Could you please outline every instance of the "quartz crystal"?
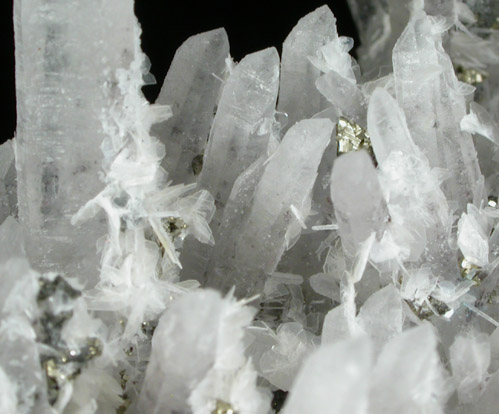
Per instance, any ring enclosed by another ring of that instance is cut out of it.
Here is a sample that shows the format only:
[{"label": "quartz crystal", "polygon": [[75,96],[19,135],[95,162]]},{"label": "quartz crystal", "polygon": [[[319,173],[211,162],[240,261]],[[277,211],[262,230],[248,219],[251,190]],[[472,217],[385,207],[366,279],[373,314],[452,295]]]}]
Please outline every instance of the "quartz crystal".
[{"label": "quartz crystal", "polygon": [[450,59],[443,50],[441,36],[435,23],[422,10],[415,13],[397,42],[393,50],[394,79],[397,98],[407,116],[409,129],[415,142],[422,150],[430,162],[430,166],[446,169],[455,179],[443,182],[442,187],[449,201],[463,209],[469,201],[479,205],[483,197],[483,178],[480,172],[471,135],[460,130],[459,123],[466,114],[464,91],[458,82]]},{"label": "quartz crystal", "polygon": [[[231,190],[237,177],[257,159],[266,154],[272,129],[271,128],[277,98],[279,74],[279,57],[274,47],[246,56],[232,71],[225,84],[220,99],[203,160],[203,167],[198,179],[198,187],[208,190],[213,195],[217,209],[211,225],[215,240],[218,240],[220,221]],[[183,255],[183,277],[202,280],[211,251],[210,247],[194,242],[187,241]]]},{"label": "quartz crystal", "polygon": [[[322,6],[301,19],[288,36],[283,45],[279,100],[278,109],[289,116],[289,126],[300,120],[308,118],[326,107],[323,99],[315,87],[315,82],[321,71],[313,65],[309,58],[317,53],[321,47],[337,37],[336,26],[336,20],[328,6]],[[301,99],[296,99],[297,95]]]},{"label": "quartz crystal", "polygon": [[134,0],[14,0],[18,124],[15,138],[0,146],[0,414],[369,414],[496,414],[499,401],[499,9],[495,0],[348,0],[362,42],[352,58],[353,39],[339,35],[332,11],[324,5],[299,20],[284,42],[281,58],[273,46],[250,54],[237,63],[230,57],[228,35],[222,27],[189,37],[176,52],[156,103],[147,103],[140,88],[152,82],[151,64],[140,48],[141,29],[133,13]]},{"label": "quartz crystal", "polygon": [[189,184],[194,182],[201,169],[204,150],[206,145],[217,104],[226,69],[226,61],[229,57],[229,45],[227,35],[224,29],[218,29],[191,37],[177,50],[156,102],[157,104],[168,105],[172,108],[173,115],[170,119],[153,127],[152,134],[157,136],[165,146],[166,154],[161,166],[169,173],[169,178],[174,184],[183,183]]},{"label": "quartz crystal", "polygon": [[96,282],[97,259],[96,240],[105,233],[102,220],[98,217],[84,226],[74,227],[70,222],[73,214],[104,187],[99,177],[103,156],[100,147],[109,127],[103,116],[111,118],[112,106],[119,106],[117,74],[119,69],[127,68],[131,62],[130,47],[132,43],[130,24],[135,21],[132,2],[109,1],[101,7],[99,2],[55,1],[30,0],[14,2],[14,17],[16,36],[16,77],[18,122],[16,144],[19,208],[19,218],[26,232],[27,253],[34,265],[41,269],[65,271],[86,281]]},{"label": "quartz crystal", "polygon": [[[240,230],[234,233],[234,228],[231,229],[234,238],[221,259],[215,263],[213,273],[208,275],[208,284],[224,291],[234,287],[237,295],[248,297],[262,290],[265,276],[274,271],[285,249],[290,246],[300,233],[304,218],[308,215],[310,206],[310,196],[315,180],[320,159],[329,142],[333,127],[332,123],[325,119],[300,121],[289,130],[279,146],[268,162],[253,195],[253,200],[240,224]],[[276,187],[275,182],[280,181],[280,186]]]},{"label": "quartz crystal", "polygon": [[348,153],[338,158],[334,165],[331,177],[331,196],[335,209],[335,214],[338,221],[339,231],[343,247],[348,254],[353,255],[357,252],[359,244],[367,239],[373,232],[380,236],[384,230],[389,218],[387,208],[377,176],[375,168],[367,152],[361,149],[361,151]]}]

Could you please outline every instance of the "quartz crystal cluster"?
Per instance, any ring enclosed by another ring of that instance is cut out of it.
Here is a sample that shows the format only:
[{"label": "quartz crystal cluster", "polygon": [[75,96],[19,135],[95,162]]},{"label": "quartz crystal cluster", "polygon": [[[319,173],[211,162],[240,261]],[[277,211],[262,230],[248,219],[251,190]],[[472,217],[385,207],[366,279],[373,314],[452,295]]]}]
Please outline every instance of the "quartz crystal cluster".
[{"label": "quartz crystal cluster", "polygon": [[217,29],[188,38],[177,50],[156,103],[147,103],[140,87],[154,81],[148,61],[140,48],[140,27],[133,13],[133,0],[14,0],[18,124],[15,138],[0,146],[0,414],[405,414],[497,414],[499,405],[499,4],[496,0],[348,0],[362,40],[355,60],[350,53],[354,41],[337,33],[335,16],[326,5],[301,18],[284,42],[280,56],[275,47],[249,54],[239,62],[232,61],[226,31]]}]

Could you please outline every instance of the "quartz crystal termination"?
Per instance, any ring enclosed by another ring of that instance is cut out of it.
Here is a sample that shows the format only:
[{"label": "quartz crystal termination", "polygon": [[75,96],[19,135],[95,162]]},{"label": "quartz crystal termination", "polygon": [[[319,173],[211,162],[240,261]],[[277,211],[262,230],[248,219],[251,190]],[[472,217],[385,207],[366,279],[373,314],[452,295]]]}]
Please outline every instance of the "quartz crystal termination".
[{"label": "quartz crystal termination", "polygon": [[83,281],[95,282],[98,260],[95,243],[104,233],[106,227],[101,215],[80,226],[73,226],[69,221],[79,208],[96,195],[103,187],[99,174],[103,157],[100,146],[106,134],[106,121],[103,116],[107,109],[120,103],[116,74],[118,69],[128,67],[133,57],[131,50],[134,18],[132,1],[111,0],[104,3],[100,1],[54,0],[16,0],[14,4],[17,105],[16,163],[18,178],[19,217],[26,233],[27,253],[34,266],[44,270],[56,269],[70,275],[78,276]]},{"label": "quartz crystal termination", "polygon": [[[198,179],[198,188],[207,190],[214,197],[217,210],[210,224],[215,241],[218,240],[218,229],[229,194],[237,177],[256,160],[267,153],[279,85],[279,57],[275,48],[268,48],[245,57],[232,71],[224,86],[204,156],[203,167]],[[182,252],[183,278],[202,278],[212,249],[193,240],[187,240]]]},{"label": "quartz crystal termination", "polygon": [[471,135],[461,131],[459,123],[466,114],[465,98],[458,82],[450,59],[443,49],[441,35],[436,24],[421,10],[413,15],[406,28],[398,40],[393,51],[393,60],[396,97],[407,117],[409,129],[415,142],[428,158],[431,167],[441,168],[449,172],[453,178],[444,182],[442,187],[447,198],[452,203],[452,207],[465,211],[467,202],[473,202],[478,206],[483,199],[483,179],[478,165],[477,158]]},{"label": "quartz crystal termination", "polygon": [[334,125],[327,119],[302,120],[289,129],[276,151],[269,159],[266,165],[246,213],[237,230],[233,228],[230,235],[232,241],[225,244],[227,251],[222,251],[215,263],[213,271],[209,274],[207,284],[225,292],[234,287],[236,297],[249,297],[262,291],[266,277],[274,271],[286,248],[290,247],[299,235],[304,222],[310,211],[311,195],[317,174],[317,170],[325,149],[329,143]]},{"label": "quartz crystal termination", "polygon": [[173,114],[171,118],[164,122],[153,126],[151,133],[159,138],[165,146],[166,154],[161,166],[168,172],[168,177],[172,184],[189,184],[195,181],[202,164],[203,152],[206,145],[221,89],[226,67],[226,61],[229,57],[229,43],[225,29],[218,29],[193,36],[186,40],[176,52],[156,103],[162,105],[170,105]]},{"label": "quartz crystal termination", "polygon": [[298,121],[309,118],[327,107],[326,101],[317,90],[315,83],[321,72],[310,62],[309,57],[314,56],[319,49],[337,36],[336,29],[336,19],[328,6],[324,5],[301,19],[288,36],[283,44],[280,86],[278,110],[287,114],[289,118],[289,128]]}]

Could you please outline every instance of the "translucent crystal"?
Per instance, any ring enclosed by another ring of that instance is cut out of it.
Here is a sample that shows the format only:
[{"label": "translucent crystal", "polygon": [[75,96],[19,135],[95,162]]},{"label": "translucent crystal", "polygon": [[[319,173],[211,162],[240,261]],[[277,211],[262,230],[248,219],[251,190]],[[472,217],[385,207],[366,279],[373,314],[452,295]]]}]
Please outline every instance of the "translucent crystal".
[{"label": "translucent crystal", "polygon": [[[238,296],[248,297],[262,290],[266,275],[271,274],[275,269],[285,249],[292,245],[301,231],[303,217],[307,217],[310,206],[310,195],[315,181],[320,160],[331,136],[333,125],[329,120],[323,119],[300,121],[288,131],[276,151],[268,161],[255,191],[250,208],[236,231],[232,229],[232,237],[231,249],[216,263],[212,273],[208,277],[208,284],[227,292],[233,285]],[[275,185],[278,180],[280,186]]]},{"label": "translucent crystal", "polygon": [[423,324],[422,326],[408,330],[394,338],[385,345],[376,363],[371,380],[370,399],[370,408],[372,412],[392,414],[403,412],[414,413],[422,412],[435,413],[443,413],[443,405],[448,397],[445,391],[445,375],[437,351],[437,339],[433,328],[428,324]]},{"label": "translucent crystal", "polygon": [[326,107],[324,100],[315,87],[315,82],[321,72],[309,60],[309,56],[315,56],[319,49],[337,37],[336,26],[336,19],[328,6],[324,5],[302,18],[287,37],[283,45],[279,99],[278,110],[288,114],[290,126],[303,119],[309,118]]},{"label": "translucent crystal", "polygon": [[[218,240],[219,225],[231,190],[237,177],[255,161],[266,153],[271,130],[267,127],[274,115],[278,89],[279,71],[279,57],[274,47],[246,56],[232,71],[224,86],[213,123],[207,148],[204,157],[203,167],[198,179],[198,186],[209,191],[213,195],[217,209],[211,223],[214,239]],[[194,241],[187,241],[183,250],[183,277],[202,279],[212,249]]]},{"label": "translucent crystal", "polygon": [[343,155],[337,159],[334,165],[331,178],[331,194],[339,227],[339,231],[344,249],[351,255],[355,254],[360,243],[367,239],[373,231],[380,235],[386,226],[388,215],[387,207],[378,181],[377,174],[371,159],[366,151],[362,150]]},{"label": "translucent crystal", "polygon": [[[152,341],[152,353],[141,395],[135,413],[161,411],[167,413],[189,410],[189,401],[196,406],[205,404],[215,410],[218,400],[237,408],[240,403],[240,394],[231,391],[238,385],[237,372],[250,369],[247,365],[242,344],[243,328],[250,323],[254,315],[254,311],[230,297],[223,299],[218,292],[207,290],[186,294],[174,303],[161,318]],[[255,400],[249,402],[258,406],[260,395],[256,392],[255,384],[246,383],[246,392],[255,393]],[[214,389],[213,381],[222,378],[224,386]],[[242,410],[248,413],[252,410]]]},{"label": "translucent crystal", "polygon": [[359,414],[367,412],[368,405],[369,375],[371,361],[369,341],[362,339],[344,341],[337,344],[323,346],[309,357],[298,374],[283,410],[283,414],[300,414],[306,412],[312,414],[322,414],[325,410],[332,414],[348,413]]},{"label": "translucent crystal", "polygon": [[448,199],[464,210],[467,203],[472,201],[478,205],[483,198],[483,178],[480,172],[471,135],[460,131],[459,123],[466,113],[465,98],[459,92],[459,87],[450,58],[443,50],[441,36],[434,23],[423,11],[419,11],[411,19],[407,27],[398,40],[393,52],[394,73],[397,99],[405,112],[412,137],[429,160],[430,166],[446,169],[453,177],[443,183],[443,189]]},{"label": "translucent crystal", "polygon": [[[133,44],[133,29],[136,23],[132,1],[110,1],[101,7],[100,2],[58,1],[29,0],[14,2],[16,45],[16,79],[18,120],[16,138],[16,161],[18,180],[19,217],[26,233],[27,252],[34,266],[43,269],[57,269],[95,283],[97,267],[96,241],[106,231],[100,216],[84,225],[74,227],[70,222],[72,215],[104,187],[99,177],[103,155],[100,147],[107,132],[110,108],[123,102],[118,85],[119,69],[127,68],[133,58],[130,48]],[[72,18],[78,15],[78,22]]]},{"label": "translucent crystal", "polygon": [[207,141],[223,82],[226,65],[226,60],[229,56],[229,45],[227,35],[224,29],[217,29],[212,31],[193,36],[186,40],[176,52],[156,103],[163,105],[168,105],[172,108],[173,116],[168,120],[153,127],[152,134],[158,137],[165,146],[166,154],[162,164],[173,184],[183,183],[188,184],[195,181],[195,177],[198,173],[193,166],[194,159],[202,155]]},{"label": "translucent crystal", "polygon": [[456,338],[450,349],[450,360],[454,379],[458,385],[457,392],[460,402],[465,403],[477,402],[486,378],[491,356],[489,336],[485,334],[474,334],[470,333],[468,336],[461,335]]}]

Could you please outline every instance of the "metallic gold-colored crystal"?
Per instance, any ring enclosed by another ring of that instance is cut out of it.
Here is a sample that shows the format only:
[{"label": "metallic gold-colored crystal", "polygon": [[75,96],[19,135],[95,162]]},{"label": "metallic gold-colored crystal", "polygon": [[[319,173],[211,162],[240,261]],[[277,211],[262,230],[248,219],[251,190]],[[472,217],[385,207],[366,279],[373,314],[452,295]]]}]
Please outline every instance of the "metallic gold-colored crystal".
[{"label": "metallic gold-colored crystal", "polygon": [[469,261],[465,258],[464,258],[461,263],[461,276],[466,279],[469,280],[473,281],[477,286],[480,285],[481,281],[479,274],[481,270],[481,267]]},{"label": "metallic gold-colored crystal", "polygon": [[230,404],[220,400],[217,400],[215,410],[212,411],[212,414],[237,414],[237,413]]},{"label": "metallic gold-colored crystal", "polygon": [[343,117],[340,117],[337,123],[336,128],[337,154],[339,155],[353,151],[357,151],[363,149],[367,150],[376,165],[376,162],[372,148],[370,137],[366,129],[361,127],[360,125]]},{"label": "metallic gold-colored crystal", "polygon": [[125,390],[127,383],[130,378],[127,374],[125,369],[124,369],[120,371],[120,384],[123,391]]},{"label": "metallic gold-colored crystal", "polygon": [[465,68],[459,65],[456,69],[456,73],[459,80],[462,82],[475,86],[482,83],[487,79],[489,75],[487,72],[472,68]]},{"label": "metallic gold-colored crystal", "polygon": [[421,305],[409,300],[405,300],[409,307],[418,318],[424,321],[434,315],[442,316],[446,316],[447,313],[451,311],[451,309],[448,305],[443,302],[438,300],[431,296],[429,296],[428,301],[421,304]]},{"label": "metallic gold-colored crystal", "polygon": [[171,235],[172,239],[179,237],[182,233],[188,227],[186,223],[184,222],[182,218],[178,217],[171,216],[166,219],[166,221],[164,225],[165,230]]}]

